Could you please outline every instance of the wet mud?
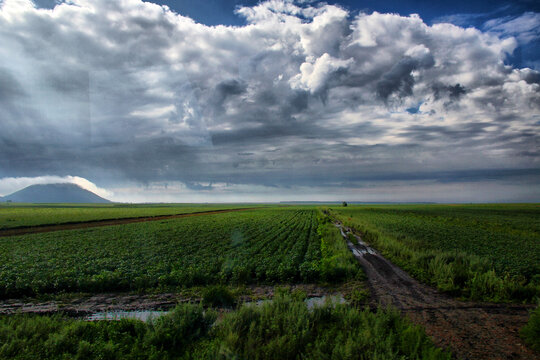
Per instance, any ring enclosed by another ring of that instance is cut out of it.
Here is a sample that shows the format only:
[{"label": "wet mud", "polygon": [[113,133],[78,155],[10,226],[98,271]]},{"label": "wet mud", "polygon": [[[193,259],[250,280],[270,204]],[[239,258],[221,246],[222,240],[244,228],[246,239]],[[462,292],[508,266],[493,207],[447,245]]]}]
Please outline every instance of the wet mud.
[{"label": "wet mud", "polygon": [[[196,294],[189,295],[178,293],[140,294],[120,293],[102,293],[76,296],[69,299],[59,300],[40,301],[35,299],[11,299],[0,301],[0,315],[22,314],[27,313],[47,315],[62,313],[69,316],[83,318],[96,313],[120,312],[155,311],[167,311],[181,303],[198,303],[203,299]],[[321,299],[327,296],[334,297],[340,297],[341,293],[340,289],[327,288],[312,284],[297,284],[288,286],[291,292],[300,291],[305,293],[308,299]],[[256,302],[265,299],[270,299],[274,296],[275,286],[247,286],[243,295],[238,295],[238,303]]]},{"label": "wet mud", "polygon": [[[420,283],[362,241],[361,234],[336,222],[351,251],[365,270],[371,295],[371,307],[392,306],[398,309],[415,323],[423,326],[428,334],[438,346],[450,350],[458,359],[484,359],[488,360],[517,359],[539,359],[540,356],[525,346],[519,335],[519,329],[525,325],[533,305],[485,303],[458,300]],[[349,241],[348,234],[353,234],[356,244]]]}]

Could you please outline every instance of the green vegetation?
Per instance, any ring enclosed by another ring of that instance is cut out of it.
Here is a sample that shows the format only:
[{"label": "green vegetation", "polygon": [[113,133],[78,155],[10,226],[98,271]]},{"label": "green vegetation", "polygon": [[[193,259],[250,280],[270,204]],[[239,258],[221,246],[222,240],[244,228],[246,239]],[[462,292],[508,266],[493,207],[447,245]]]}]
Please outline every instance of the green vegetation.
[{"label": "green vegetation", "polygon": [[319,268],[320,275],[322,279],[328,282],[338,281],[341,279],[352,279],[356,277],[362,277],[363,273],[360,268],[357,261],[354,256],[348,248],[339,231],[331,222],[329,218],[319,211],[319,225],[317,231],[321,240],[321,251],[322,257]]},{"label": "green vegetation", "polygon": [[[75,292],[138,291],[196,291],[203,299],[201,305],[181,304],[170,314],[145,323],[134,320],[86,322],[61,316],[0,316],[0,358],[37,359],[85,358],[94,359],[449,359],[450,355],[435,347],[421,330],[391,310],[369,311],[365,306],[370,295],[362,284],[363,272],[337,229],[323,212],[310,206],[262,207],[251,210],[139,223],[0,238],[0,298],[31,296],[71,296]],[[365,240],[418,279],[458,296],[493,301],[531,301],[540,294],[540,212],[539,205],[439,205],[363,206],[337,204],[330,212],[332,216],[361,231]],[[229,205],[208,206],[168,205],[122,207],[117,205],[44,207],[0,206],[0,228],[127,217],[163,215],[233,208]],[[308,310],[304,293],[278,291],[273,301],[259,305],[243,305],[236,310],[217,313],[209,307],[234,307],[245,284],[323,283],[330,286],[342,281],[347,304],[329,304]],[[538,350],[540,312],[537,308],[521,333],[527,343]]]},{"label": "green vegetation", "polygon": [[203,294],[202,302],[204,306],[221,307],[231,307],[236,304],[236,299],[233,293],[226,286],[222,285],[213,285],[205,288]]},{"label": "green vegetation", "polygon": [[169,215],[192,213],[207,211],[239,208],[254,207],[254,205],[236,204],[214,204],[210,205],[202,204],[152,204],[142,205],[120,204],[4,204],[0,203],[0,229],[14,228],[18,227],[90,221],[139,217]]},{"label": "green vegetation", "polygon": [[531,314],[528,323],[521,329],[520,333],[521,335],[529,346],[536,351],[540,352],[540,304]]},{"label": "green vegetation", "polygon": [[322,232],[323,242],[318,235],[317,210],[300,208],[263,209],[115,226],[63,231],[4,238],[0,238],[0,298],[67,292],[134,291],[216,284],[284,283],[328,281],[337,281],[355,275],[359,268],[339,237],[331,235],[329,229],[336,235],[336,229],[331,225]]},{"label": "green vegetation", "polygon": [[468,298],[496,301],[531,301],[540,294],[540,205],[443,205],[353,206],[346,208],[332,208],[332,215],[346,224],[362,232],[364,240],[373,245],[386,256],[422,281],[432,284],[445,291]]},{"label": "green vegetation", "polygon": [[189,352],[196,342],[207,334],[211,324],[215,321],[216,316],[214,312],[203,310],[202,306],[184,304],[177,307],[169,314],[155,319],[147,324],[137,320],[103,321],[90,322],[57,316],[17,315],[0,317],[0,358],[5,359],[94,359],[175,359]]},{"label": "green vegetation", "polygon": [[216,318],[216,312],[191,304],[180,305],[169,314],[155,319],[146,324],[135,320],[88,322],[55,316],[25,316],[19,315],[0,318],[0,358],[20,359],[252,359],[450,359],[450,355],[435,347],[421,328],[400,317],[397,312],[380,310],[375,313],[346,305],[328,304],[309,310],[305,302],[287,293],[280,293],[273,301],[260,306],[244,305],[236,311],[225,314],[223,318],[212,326]]}]

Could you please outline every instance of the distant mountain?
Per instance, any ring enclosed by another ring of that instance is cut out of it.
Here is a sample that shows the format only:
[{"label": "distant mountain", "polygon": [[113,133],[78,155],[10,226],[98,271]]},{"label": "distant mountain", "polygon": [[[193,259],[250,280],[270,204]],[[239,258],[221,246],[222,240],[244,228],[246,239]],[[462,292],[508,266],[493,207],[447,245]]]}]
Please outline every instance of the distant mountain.
[{"label": "distant mountain", "polygon": [[110,203],[110,201],[99,196],[94,193],[84,189],[77,185],[66,183],[60,183],[56,184],[46,184],[32,185],[4,197],[0,200],[5,201],[31,203]]}]

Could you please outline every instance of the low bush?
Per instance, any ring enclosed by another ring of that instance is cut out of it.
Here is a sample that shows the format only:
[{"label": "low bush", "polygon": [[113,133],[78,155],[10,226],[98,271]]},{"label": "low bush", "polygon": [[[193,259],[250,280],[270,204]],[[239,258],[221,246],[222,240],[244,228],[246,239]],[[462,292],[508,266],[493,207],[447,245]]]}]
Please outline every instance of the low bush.
[{"label": "low bush", "polygon": [[359,309],[343,304],[326,304],[309,310],[305,302],[298,300],[286,293],[278,293],[272,301],[261,306],[245,305],[235,312],[226,315],[222,321],[211,332],[216,339],[210,347],[206,344],[201,348],[195,358],[222,359],[369,359],[450,359],[450,354],[436,348],[421,328],[401,317],[397,311],[381,310],[374,312]]},{"label": "low bush", "polygon": [[229,288],[223,285],[216,285],[214,286],[209,286],[204,290],[202,303],[207,306],[218,307],[231,307],[235,305],[236,299],[232,292],[229,289]]},{"label": "low bush", "polygon": [[536,351],[540,353],[540,304],[533,312],[532,310],[528,323],[521,329],[520,333],[522,337],[528,345]]}]

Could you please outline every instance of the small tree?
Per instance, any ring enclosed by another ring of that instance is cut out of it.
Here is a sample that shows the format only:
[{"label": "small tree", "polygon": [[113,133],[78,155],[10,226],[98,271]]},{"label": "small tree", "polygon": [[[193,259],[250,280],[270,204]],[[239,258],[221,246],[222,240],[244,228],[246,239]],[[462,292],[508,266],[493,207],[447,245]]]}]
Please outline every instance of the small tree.
[{"label": "small tree", "polygon": [[347,202],[343,201],[342,205],[343,207],[347,207]]}]

